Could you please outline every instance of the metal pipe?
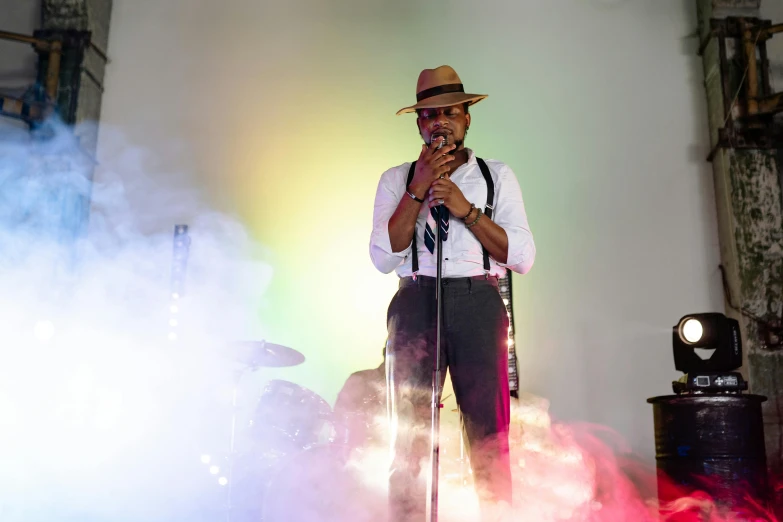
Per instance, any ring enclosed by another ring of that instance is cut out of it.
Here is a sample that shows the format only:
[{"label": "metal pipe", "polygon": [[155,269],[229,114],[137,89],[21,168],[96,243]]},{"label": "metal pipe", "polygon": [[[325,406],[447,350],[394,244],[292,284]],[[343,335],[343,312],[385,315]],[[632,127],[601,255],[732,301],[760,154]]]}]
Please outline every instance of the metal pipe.
[{"label": "metal pipe", "polygon": [[783,24],[777,24],[775,25],[769,26],[763,29],[762,30],[762,37],[768,38],[777,33],[783,32]]},{"label": "metal pipe", "polygon": [[2,39],[27,43],[34,45],[48,44],[48,42],[27,35],[16,33],[4,31],[0,31],[0,39]]},{"label": "metal pipe", "polygon": [[759,56],[761,67],[761,73],[760,96],[767,96],[771,94],[771,87],[769,69],[769,63],[766,42],[762,41],[759,46]]},{"label": "metal pipe", "polygon": [[101,92],[104,92],[104,86],[102,82],[88,69],[84,67],[80,70],[90,79],[91,79]]},{"label": "metal pipe", "polygon": [[[46,40],[40,39],[27,35],[5,31],[0,31],[0,39],[2,39],[30,44],[35,46],[42,50],[49,51],[53,42]],[[110,60],[106,52],[96,44],[90,40],[89,45],[104,62],[109,63]]]},{"label": "metal pipe", "polygon": [[47,94],[51,100],[56,100],[57,94],[60,70],[60,66],[62,53],[62,42],[58,41],[51,41],[50,48],[49,58],[46,76],[46,90]]},{"label": "metal pipe", "polygon": [[723,94],[723,100],[724,112],[723,116],[724,122],[723,124],[729,128],[734,128],[734,119],[732,116],[734,101],[730,96],[731,89],[728,74],[729,68],[726,50],[726,38],[722,33],[718,35],[718,45],[720,69],[721,86]]},{"label": "metal pipe", "polygon": [[90,41],[89,46],[95,51],[98,56],[102,58],[104,62],[108,63],[111,61],[110,60],[106,52],[99,47],[94,42]]},{"label": "metal pipe", "polygon": [[39,105],[29,104],[22,100],[6,96],[0,95],[0,115],[16,118],[26,121],[41,119],[44,110]]},{"label": "metal pipe", "polygon": [[742,33],[742,38],[747,69],[746,84],[747,112],[750,116],[758,113],[758,72],[756,54],[756,42],[752,24],[743,20],[741,21]]}]

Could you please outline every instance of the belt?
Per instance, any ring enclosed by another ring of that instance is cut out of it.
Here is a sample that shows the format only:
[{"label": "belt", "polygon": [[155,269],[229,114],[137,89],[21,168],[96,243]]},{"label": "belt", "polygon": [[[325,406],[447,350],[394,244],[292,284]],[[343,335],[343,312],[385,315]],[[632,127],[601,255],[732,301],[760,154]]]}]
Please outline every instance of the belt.
[{"label": "belt", "polygon": [[[479,275],[477,276],[454,278],[442,278],[442,286],[460,285],[469,286],[475,284],[487,284],[498,287],[498,276],[491,276]],[[411,276],[400,278],[400,286],[409,286],[413,285],[432,286],[436,286],[436,277],[420,275],[414,280]]]}]

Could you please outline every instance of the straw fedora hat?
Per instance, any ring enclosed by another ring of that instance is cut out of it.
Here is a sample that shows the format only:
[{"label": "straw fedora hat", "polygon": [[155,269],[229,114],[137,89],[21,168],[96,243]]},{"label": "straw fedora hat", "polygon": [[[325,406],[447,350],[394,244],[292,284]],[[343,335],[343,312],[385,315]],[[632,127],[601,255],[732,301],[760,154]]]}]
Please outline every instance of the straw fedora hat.
[{"label": "straw fedora hat", "polygon": [[411,112],[425,108],[437,108],[466,103],[471,105],[485,99],[488,95],[471,94],[465,93],[462,82],[454,69],[447,64],[433,69],[424,69],[419,76],[417,86],[417,104],[404,108],[395,113],[398,115]]}]

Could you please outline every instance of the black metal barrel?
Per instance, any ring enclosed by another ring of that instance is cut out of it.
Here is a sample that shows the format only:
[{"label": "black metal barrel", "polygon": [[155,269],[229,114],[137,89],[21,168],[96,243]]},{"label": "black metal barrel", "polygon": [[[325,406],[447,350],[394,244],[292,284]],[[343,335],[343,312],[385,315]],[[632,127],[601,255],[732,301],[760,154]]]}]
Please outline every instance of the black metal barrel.
[{"label": "black metal barrel", "polygon": [[763,396],[747,394],[743,395],[675,395],[655,397],[647,400],[653,405],[657,469],[659,474],[659,499],[662,504],[672,501],[677,495],[669,485],[674,484],[681,494],[689,494],[697,490],[706,492],[720,505],[733,511],[745,511],[753,502],[768,506],[770,495],[767,475],[764,431],[761,404],[767,399]]}]

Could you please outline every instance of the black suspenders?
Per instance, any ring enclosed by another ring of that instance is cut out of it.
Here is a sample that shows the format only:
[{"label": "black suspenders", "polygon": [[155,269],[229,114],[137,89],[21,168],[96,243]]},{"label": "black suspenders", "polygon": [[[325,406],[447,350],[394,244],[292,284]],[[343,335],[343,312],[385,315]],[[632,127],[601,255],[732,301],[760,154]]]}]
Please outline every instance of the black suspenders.
[{"label": "black suspenders", "polygon": [[[487,201],[484,213],[488,219],[492,218],[494,198],[494,186],[489,169],[485,162],[480,158],[476,157],[477,162],[487,185]],[[412,248],[412,264],[413,280],[417,278],[419,268],[418,263],[418,254],[416,240],[416,230],[414,229]],[[490,269],[489,260],[489,256],[487,250],[482,245],[483,257],[483,265],[485,273],[485,277],[488,277]],[[406,188],[409,186],[415,174],[416,160],[410,166],[406,183]]]}]

